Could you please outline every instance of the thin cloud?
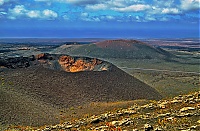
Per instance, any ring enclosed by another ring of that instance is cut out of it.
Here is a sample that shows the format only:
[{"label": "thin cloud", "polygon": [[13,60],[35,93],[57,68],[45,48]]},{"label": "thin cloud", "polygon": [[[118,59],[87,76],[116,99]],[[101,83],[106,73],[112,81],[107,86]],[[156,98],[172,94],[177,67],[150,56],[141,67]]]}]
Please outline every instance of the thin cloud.
[{"label": "thin cloud", "polygon": [[0,6],[4,4],[5,2],[9,2],[9,0],[0,0]]},{"label": "thin cloud", "polygon": [[44,16],[44,18],[54,18],[58,17],[58,14],[55,12],[51,10],[47,9],[42,12],[42,13]]},{"label": "thin cloud", "polygon": [[161,13],[164,14],[180,14],[181,12],[176,8],[164,8]]},{"label": "thin cloud", "polygon": [[181,9],[188,11],[195,10],[199,10],[199,0],[181,0]]},{"label": "thin cloud", "polygon": [[121,8],[112,8],[113,10],[123,12],[135,12],[142,11],[152,8],[148,5],[145,5],[140,4],[136,5],[132,5],[127,7]]},{"label": "thin cloud", "polygon": [[116,18],[113,16],[108,15],[105,17],[109,20],[114,20]]},{"label": "thin cloud", "polygon": [[0,5],[3,5],[4,4],[4,0],[0,0]]},{"label": "thin cloud", "polygon": [[28,11],[26,14],[28,17],[33,18],[39,18],[41,15],[40,11],[35,11],[37,10],[34,11],[33,9],[32,11]]},{"label": "thin cloud", "polygon": [[93,5],[87,5],[86,8],[88,10],[104,10],[108,8],[108,6],[104,4],[97,4]]},{"label": "thin cloud", "polygon": [[9,9],[8,18],[11,19],[17,19],[18,17],[22,17],[22,16],[27,18],[31,18],[46,19],[54,19],[58,17],[58,14],[55,12],[51,10],[47,9],[43,10],[44,11],[34,10],[30,10],[26,9],[24,5],[16,5],[13,9]]}]

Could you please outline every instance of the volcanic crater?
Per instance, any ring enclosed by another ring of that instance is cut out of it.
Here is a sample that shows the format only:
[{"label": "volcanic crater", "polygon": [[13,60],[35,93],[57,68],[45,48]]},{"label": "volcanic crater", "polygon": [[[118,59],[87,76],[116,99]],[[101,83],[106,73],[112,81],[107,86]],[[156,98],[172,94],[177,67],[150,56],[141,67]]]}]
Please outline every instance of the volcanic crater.
[{"label": "volcanic crater", "polygon": [[[0,115],[8,114],[6,118],[2,118],[2,121],[9,121],[13,123],[17,122],[26,123],[37,123],[38,120],[43,125],[50,118],[53,122],[54,118],[47,117],[51,115],[38,115],[38,117],[34,117],[38,111],[44,111],[48,114],[48,110],[75,107],[93,102],[109,102],[142,99],[161,99],[162,97],[156,90],[123,71],[114,65],[108,62],[94,58],[82,57],[75,57],[66,55],[44,54],[46,53],[28,57],[6,58],[0,58],[1,75],[4,85],[0,90],[4,94],[8,94],[4,97],[0,98],[0,103],[8,106],[2,106],[0,109]],[[26,114],[30,121],[20,119],[23,115],[21,114]],[[18,94],[20,102],[16,102],[15,95]],[[16,118],[11,118],[13,113]],[[9,96],[5,104],[5,98]],[[48,109],[45,107],[42,105],[47,105]],[[27,100],[23,98],[31,98]],[[15,107],[13,108],[6,108],[8,107]],[[14,113],[19,111],[21,113]],[[39,104],[40,106],[35,106]]]}]

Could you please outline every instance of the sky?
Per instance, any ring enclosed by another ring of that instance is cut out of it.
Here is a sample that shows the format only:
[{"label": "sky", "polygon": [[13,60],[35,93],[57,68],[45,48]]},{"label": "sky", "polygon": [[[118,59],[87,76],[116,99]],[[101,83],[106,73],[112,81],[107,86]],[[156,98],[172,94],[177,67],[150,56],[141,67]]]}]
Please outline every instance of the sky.
[{"label": "sky", "polygon": [[199,28],[200,14],[199,0],[0,0],[0,38],[66,38],[199,38]]}]

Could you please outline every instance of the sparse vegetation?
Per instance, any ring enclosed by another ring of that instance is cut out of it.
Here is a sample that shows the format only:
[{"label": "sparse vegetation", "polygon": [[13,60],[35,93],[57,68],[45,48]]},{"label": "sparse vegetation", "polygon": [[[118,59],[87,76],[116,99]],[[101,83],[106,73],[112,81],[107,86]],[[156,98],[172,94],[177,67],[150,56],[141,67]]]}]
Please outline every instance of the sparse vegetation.
[{"label": "sparse vegetation", "polygon": [[164,97],[173,97],[179,95],[179,94],[183,94],[195,91],[199,91],[199,85],[200,87],[199,79],[199,75],[183,73],[179,73],[163,72],[142,71],[141,71],[132,71],[132,75],[142,81],[158,90]]}]

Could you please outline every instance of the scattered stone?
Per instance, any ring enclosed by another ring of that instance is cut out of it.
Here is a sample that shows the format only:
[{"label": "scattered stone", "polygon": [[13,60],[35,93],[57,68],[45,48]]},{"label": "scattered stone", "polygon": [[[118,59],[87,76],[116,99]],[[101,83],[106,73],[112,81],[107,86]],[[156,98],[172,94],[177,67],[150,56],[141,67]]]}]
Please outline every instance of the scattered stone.
[{"label": "scattered stone", "polygon": [[90,120],[91,125],[92,124],[96,124],[102,121],[104,121],[100,118],[94,118]]},{"label": "scattered stone", "polygon": [[170,116],[170,113],[167,113],[163,114],[158,114],[157,117],[161,117]]},{"label": "scattered stone", "polygon": [[195,108],[193,107],[185,107],[181,109],[180,108],[180,112],[184,112],[190,110],[195,110]]},{"label": "scattered stone", "polygon": [[73,125],[69,125],[65,126],[65,129],[69,129],[73,127]]},{"label": "scattered stone", "polygon": [[189,104],[195,104],[195,102],[193,101],[189,101]]},{"label": "scattered stone", "polygon": [[158,127],[153,130],[155,131],[162,131],[162,129]]},{"label": "scattered stone", "polygon": [[166,107],[166,105],[163,105],[161,104],[159,105],[160,109],[165,109]]},{"label": "scattered stone", "polygon": [[181,103],[183,101],[181,100],[175,100],[177,99],[171,101],[172,104],[177,103]]},{"label": "scattered stone", "polygon": [[138,113],[134,110],[126,110],[122,112],[124,113],[122,114],[127,114],[132,115],[130,114],[134,114]]},{"label": "scattered stone", "polygon": [[177,117],[190,117],[194,115],[193,113],[180,113],[182,114],[178,114]]},{"label": "scattered stone", "polygon": [[149,124],[145,124],[144,127],[145,131],[149,131],[153,130],[153,127]]},{"label": "scattered stone", "polygon": [[95,130],[104,130],[108,128],[108,126],[102,126],[95,128]]},{"label": "scattered stone", "polygon": [[125,125],[125,126],[129,125],[133,123],[130,119],[124,119],[120,121],[112,121],[111,124],[112,125],[116,127],[119,126]]},{"label": "scattered stone", "polygon": [[190,129],[196,129],[198,127],[196,126],[191,126]]},{"label": "scattered stone", "polygon": [[170,117],[165,119],[169,120],[167,121],[172,121],[176,119],[174,117]]}]

